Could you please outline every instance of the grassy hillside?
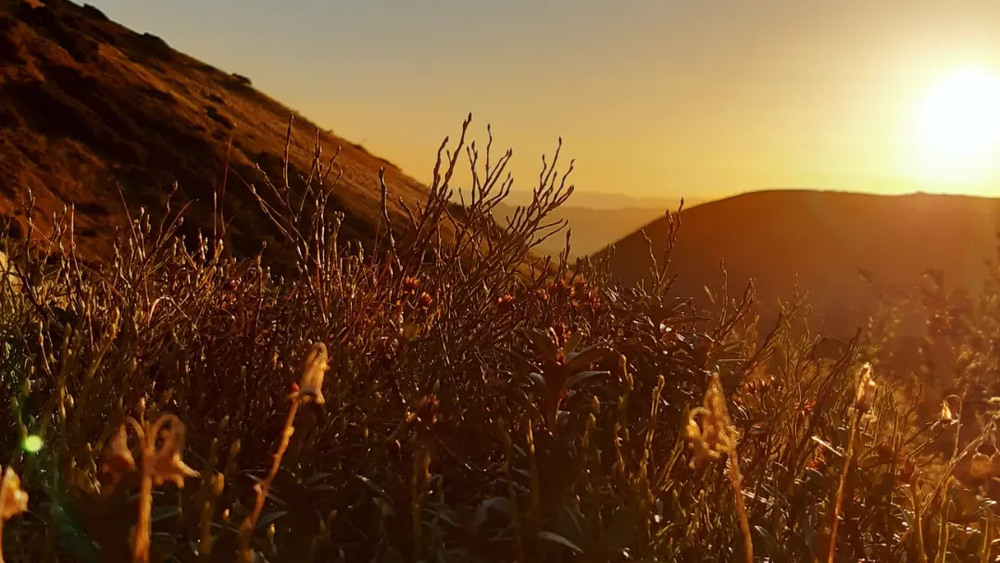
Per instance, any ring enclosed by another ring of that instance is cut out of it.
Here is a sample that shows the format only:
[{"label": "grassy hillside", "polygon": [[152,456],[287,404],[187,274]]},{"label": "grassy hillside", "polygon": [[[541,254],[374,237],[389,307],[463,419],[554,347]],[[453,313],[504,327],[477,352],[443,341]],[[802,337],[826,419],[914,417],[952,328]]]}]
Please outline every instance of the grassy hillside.
[{"label": "grassy hillside", "polygon": [[[278,241],[247,186],[254,183],[263,197],[273,197],[258,166],[279,185],[286,181],[299,193],[308,178],[332,191],[330,210],[344,211],[343,235],[368,244],[380,215],[379,170],[384,167],[390,194],[387,211],[397,226],[406,221],[400,200],[413,209],[427,190],[386,161],[296,115],[290,131],[288,122],[295,112],[254,89],[250,79],[217,69],[174,50],[162,38],[128,29],[108,20],[100,11],[61,0],[38,2],[0,0],[0,178],[0,216],[10,219],[29,191],[36,202],[32,222],[43,230],[51,228],[51,216],[69,205],[76,206],[77,246],[85,257],[108,253],[113,226],[125,223],[122,200],[133,209],[144,206],[156,220],[164,215],[173,182],[180,186],[173,205],[193,202],[184,230],[213,229],[213,197],[223,198],[230,246],[248,255],[258,250],[262,240]],[[12,222],[13,234],[23,236],[28,222],[23,215]],[[286,139],[288,167],[285,173]]]},{"label": "grassy hillside", "polygon": [[[962,196],[927,195],[883,196],[839,192],[778,190],[750,193],[704,204],[680,213],[681,230],[670,258],[670,272],[679,275],[674,289],[677,294],[694,296],[701,305],[709,303],[703,287],[718,288],[723,278],[720,264],[724,261],[731,293],[737,294],[753,277],[759,304],[773,317],[779,298],[792,299],[797,287],[808,292],[816,314],[817,327],[840,336],[851,335],[878,303],[878,295],[887,285],[900,289],[914,287],[928,270],[941,270],[947,282],[974,292],[981,289],[987,274],[985,263],[995,257],[996,234],[1000,227],[1000,200]],[[603,249],[598,256],[608,256],[616,278],[629,285],[649,277],[650,249],[641,232],[635,232],[616,243],[612,254]],[[653,246],[654,255],[659,256],[667,245],[669,225],[665,218],[642,227]]]}]

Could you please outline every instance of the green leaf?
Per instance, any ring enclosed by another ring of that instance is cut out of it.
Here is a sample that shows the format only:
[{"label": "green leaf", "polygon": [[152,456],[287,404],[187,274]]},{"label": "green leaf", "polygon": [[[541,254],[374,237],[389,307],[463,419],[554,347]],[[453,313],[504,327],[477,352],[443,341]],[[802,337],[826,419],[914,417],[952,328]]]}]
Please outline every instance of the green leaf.
[{"label": "green leaf", "polygon": [[570,549],[580,556],[585,552],[580,547],[563,536],[547,531],[543,531],[539,533],[539,538],[556,543]]},{"label": "green leaf", "polygon": [[305,479],[303,479],[302,484],[306,486],[310,485],[333,475],[330,473],[318,472]]},{"label": "green leaf", "polygon": [[782,551],[779,547],[777,540],[773,534],[767,529],[757,525],[755,529],[758,541],[754,541],[754,545],[762,545],[764,553],[772,557],[777,557]]},{"label": "green leaf", "polygon": [[604,546],[606,551],[610,553],[616,553],[632,545],[636,538],[636,528],[638,520],[638,516],[634,508],[619,508],[611,517],[606,528],[604,536]]},{"label": "green leaf", "polygon": [[473,519],[473,528],[477,529],[483,526],[488,520],[491,513],[497,513],[501,515],[506,519],[509,519],[511,511],[510,499],[506,497],[491,497],[482,501],[476,509]]},{"label": "green leaf", "polygon": [[392,505],[392,499],[390,495],[383,489],[378,485],[366,477],[362,475],[355,475],[373,491],[380,497]]},{"label": "green leaf", "polygon": [[566,367],[571,371],[579,371],[588,367],[593,363],[605,358],[612,353],[610,349],[600,346],[595,346],[567,356]]},{"label": "green leaf", "polygon": [[544,358],[551,361],[555,360],[558,350],[549,335],[536,329],[533,329],[526,332],[528,337],[538,353]]},{"label": "green leaf", "polygon": [[545,378],[543,374],[536,372],[528,374],[528,378],[536,385],[542,390],[545,390],[548,386],[547,380]]},{"label": "green leaf", "polygon": [[256,528],[260,530],[264,530],[272,523],[276,521],[284,516],[288,514],[288,511],[273,511],[268,513],[261,516],[257,523]]},{"label": "green leaf", "polygon": [[574,352],[576,348],[579,344],[582,338],[582,334],[578,333],[573,333],[567,338],[567,342],[563,347],[563,353],[567,356]]},{"label": "green leaf", "polygon": [[566,385],[567,388],[571,388],[583,381],[592,377],[610,375],[610,371],[587,371],[576,373],[567,380]]},{"label": "green leaf", "polygon": [[530,372],[539,371],[539,367],[534,362],[517,352],[510,350],[504,350],[512,359],[518,369],[522,372]]}]

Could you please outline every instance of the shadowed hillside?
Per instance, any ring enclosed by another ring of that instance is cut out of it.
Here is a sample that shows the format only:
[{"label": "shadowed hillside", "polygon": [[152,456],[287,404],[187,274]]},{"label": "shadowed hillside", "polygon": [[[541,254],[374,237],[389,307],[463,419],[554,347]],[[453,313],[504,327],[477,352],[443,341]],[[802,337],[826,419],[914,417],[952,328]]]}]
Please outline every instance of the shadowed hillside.
[{"label": "shadowed hillside", "polygon": [[[704,286],[717,290],[722,280],[720,261],[725,260],[731,295],[738,295],[752,276],[755,280],[758,299],[766,317],[772,316],[778,297],[791,298],[797,281],[808,293],[821,329],[839,335],[851,333],[876,306],[876,294],[864,277],[880,285],[886,284],[903,289],[913,288],[928,269],[942,270],[948,283],[978,291],[985,276],[984,262],[995,258],[996,232],[1000,226],[1000,200],[976,197],[932,195],[880,196],[838,192],[776,190],[745,194],[682,211],[679,237],[672,255],[671,272],[678,275],[673,294],[694,297],[703,304],[707,301]],[[649,272],[649,249],[640,231],[618,242],[611,261],[613,271],[624,283],[637,283]],[[644,227],[658,257],[666,244],[669,226],[665,218]]]},{"label": "shadowed hillside", "polygon": [[[272,234],[246,184],[253,183],[266,193],[258,165],[280,184],[287,128],[292,111],[252,88],[250,79],[214,68],[175,51],[157,36],[133,32],[113,22],[96,9],[59,0],[36,1],[0,0],[0,179],[0,217],[9,218],[30,191],[37,198],[34,222],[46,227],[52,214],[73,203],[76,209],[77,244],[86,256],[106,252],[112,226],[122,224],[122,201],[117,182],[130,209],[145,206],[155,219],[163,214],[172,183],[178,182],[180,203],[196,200],[188,215],[187,233],[196,228],[212,229],[212,194],[221,188],[227,161],[230,165],[225,197],[225,218],[232,221],[228,234],[230,245],[243,252],[253,252]],[[300,187],[309,173],[317,144],[322,147],[324,167],[338,149],[342,151],[327,178],[328,186],[342,173],[330,205],[346,213],[342,231],[346,238],[365,240],[371,237],[380,212],[378,170],[384,166],[391,195],[389,212],[394,221],[403,219],[402,210],[393,202],[399,197],[412,206],[425,190],[389,163],[330,133],[317,133],[316,125],[296,116],[289,149],[289,184]],[[15,235],[23,233],[26,222],[22,216],[10,227]]]}]

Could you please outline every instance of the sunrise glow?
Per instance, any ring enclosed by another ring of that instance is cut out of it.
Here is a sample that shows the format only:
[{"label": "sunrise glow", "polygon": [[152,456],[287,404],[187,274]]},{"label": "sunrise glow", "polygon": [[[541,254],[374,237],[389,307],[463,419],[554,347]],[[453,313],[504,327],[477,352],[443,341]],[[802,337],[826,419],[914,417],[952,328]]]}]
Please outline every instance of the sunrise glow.
[{"label": "sunrise glow", "polygon": [[995,178],[1000,160],[1000,76],[987,69],[971,68],[956,71],[943,77],[928,90],[917,106],[916,114],[915,149],[913,159],[914,175],[920,180],[948,185],[958,189],[968,184],[984,184]]}]

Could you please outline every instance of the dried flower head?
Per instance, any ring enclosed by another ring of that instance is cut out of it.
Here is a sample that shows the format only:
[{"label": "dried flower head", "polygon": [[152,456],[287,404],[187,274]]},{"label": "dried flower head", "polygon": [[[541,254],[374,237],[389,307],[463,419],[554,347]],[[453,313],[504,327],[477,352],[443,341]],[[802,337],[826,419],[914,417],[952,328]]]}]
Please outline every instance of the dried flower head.
[{"label": "dried flower head", "polygon": [[[175,483],[178,488],[183,488],[185,477],[198,477],[199,473],[185,464],[181,456],[183,450],[185,427],[181,421],[175,415],[170,414],[161,416],[154,426],[154,431],[148,438],[147,446],[152,451],[145,459],[151,463],[147,470],[152,478],[154,485],[159,486],[168,481]],[[158,449],[152,450],[159,436],[162,436],[162,443]]]},{"label": "dried flower head", "polygon": [[947,400],[943,400],[941,406],[939,418],[940,423],[949,424],[954,421],[953,414]]},{"label": "dried flower head", "polygon": [[106,445],[101,469],[103,473],[109,475],[111,486],[117,486],[127,475],[136,471],[137,466],[127,443],[127,425],[122,424]]},{"label": "dried flower head", "polygon": [[871,364],[867,362],[862,365],[859,373],[859,377],[854,404],[855,408],[862,412],[868,411],[872,406],[877,389],[877,385],[874,381]]},{"label": "dried flower head", "polygon": [[411,293],[415,291],[420,285],[420,278],[412,276],[407,276],[403,278],[403,289],[405,293]]},{"label": "dried flower head", "polygon": [[7,467],[0,479],[0,523],[26,511],[28,506],[28,494],[20,488],[20,479],[11,467]]},{"label": "dried flower head", "polygon": [[[708,461],[721,459],[722,453],[731,453],[735,445],[735,438],[726,407],[724,393],[717,373],[713,373],[701,407],[693,408],[688,416],[685,432],[689,445],[693,452],[691,467],[701,466]],[[701,425],[697,422],[701,416]]]},{"label": "dried flower head", "polygon": [[323,342],[314,344],[304,362],[298,391],[292,395],[300,400],[310,399],[320,406],[326,402],[322,393],[322,389],[325,373],[329,369],[327,349]]}]

